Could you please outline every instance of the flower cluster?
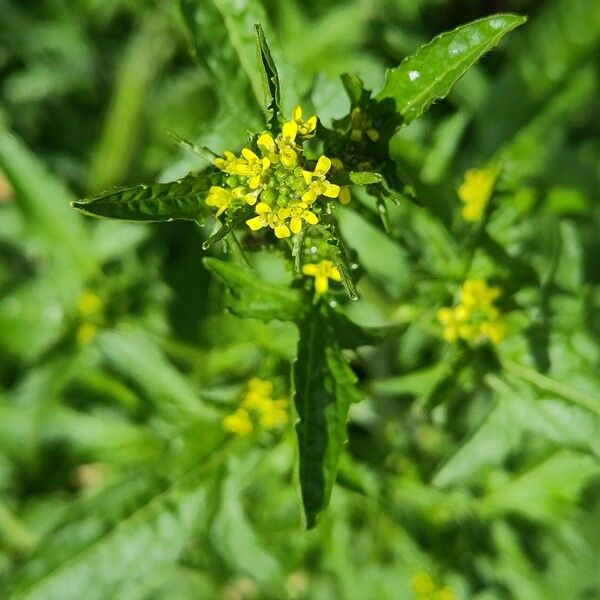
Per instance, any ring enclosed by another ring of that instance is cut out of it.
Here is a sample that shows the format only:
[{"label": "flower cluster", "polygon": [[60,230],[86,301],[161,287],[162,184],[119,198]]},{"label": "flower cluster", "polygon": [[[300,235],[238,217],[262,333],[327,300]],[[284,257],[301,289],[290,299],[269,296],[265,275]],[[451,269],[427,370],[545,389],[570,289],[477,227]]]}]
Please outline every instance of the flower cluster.
[{"label": "flower cluster", "polygon": [[253,378],[247,382],[244,392],[241,397],[238,408],[231,414],[224,417],[222,421],[223,429],[238,436],[245,436],[249,434],[256,428],[270,431],[283,426],[288,420],[288,402],[285,398],[273,399],[273,385],[270,381]]},{"label": "flower cluster", "polygon": [[[285,238],[300,232],[306,224],[315,226],[319,221],[320,208],[318,201],[319,197],[340,198],[341,187],[328,181],[327,175],[332,166],[332,160],[323,155],[315,163],[309,163],[302,153],[302,143],[314,135],[318,121],[314,115],[304,122],[300,106],[295,106],[291,120],[284,123],[280,134],[274,137],[266,131],[257,136],[250,147],[243,148],[239,157],[228,151],[213,161],[214,165],[226,175],[222,186],[212,186],[206,199],[206,204],[217,209],[216,217],[227,211],[233,211],[245,205],[254,206],[255,216],[246,220],[248,227],[254,231],[270,227],[278,238]],[[344,191],[342,200],[350,199],[348,194]]]},{"label": "flower cluster", "polygon": [[499,310],[494,306],[494,301],[502,294],[498,287],[489,287],[483,280],[469,279],[464,282],[459,293],[459,302],[456,306],[439,308],[436,316],[443,327],[443,336],[446,341],[452,343],[460,339],[470,342],[479,342],[488,340],[494,343],[499,343],[505,335],[505,327],[500,318]]},{"label": "flower cluster", "polygon": [[411,580],[411,587],[417,600],[455,600],[455,595],[452,589],[448,586],[438,587],[432,577],[426,571],[419,571]]},{"label": "flower cluster", "polygon": [[493,171],[489,169],[470,169],[465,173],[465,177],[463,182],[458,189],[458,196],[463,204],[462,211],[463,218],[467,221],[474,222],[479,220],[483,215],[492,193],[495,180],[495,175]]}]

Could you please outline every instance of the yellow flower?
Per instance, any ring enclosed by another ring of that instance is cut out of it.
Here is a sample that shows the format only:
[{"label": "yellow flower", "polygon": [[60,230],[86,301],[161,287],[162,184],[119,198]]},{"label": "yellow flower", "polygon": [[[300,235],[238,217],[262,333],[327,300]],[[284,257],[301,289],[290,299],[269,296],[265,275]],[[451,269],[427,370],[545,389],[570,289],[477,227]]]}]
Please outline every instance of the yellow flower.
[{"label": "yellow flower", "polygon": [[103,303],[99,296],[90,290],[85,290],[77,300],[76,307],[80,315],[89,317],[90,316],[96,316],[103,311]]},{"label": "yellow flower", "polygon": [[257,216],[247,220],[246,223],[252,231],[256,231],[264,227],[271,227],[274,231],[277,238],[284,238],[290,236],[290,231],[284,220],[290,216],[291,209],[287,208],[281,208],[275,213],[269,205],[263,202],[259,202],[256,206],[256,210]]},{"label": "yellow flower", "polygon": [[240,436],[247,435],[253,431],[255,424],[260,428],[266,430],[276,429],[288,422],[288,401],[284,398],[273,400],[271,396],[273,392],[273,385],[270,381],[253,378],[247,382],[245,390],[241,397],[239,406],[233,413],[225,417],[222,421],[222,425],[225,430]]},{"label": "yellow flower", "polygon": [[338,270],[330,260],[323,260],[318,263],[310,263],[303,265],[302,271],[304,275],[315,277],[315,289],[317,294],[321,295],[327,292],[329,288],[329,279],[338,282],[342,281]]},{"label": "yellow flower", "polygon": [[218,157],[213,160],[213,164],[222,171],[234,174],[240,159],[231,152],[226,150],[224,153],[224,158]]},{"label": "yellow flower", "polygon": [[292,112],[292,119],[297,125],[298,129],[298,133],[303,136],[307,136],[313,132],[316,128],[317,124],[317,116],[311,116],[305,121],[302,120],[302,110],[300,106],[296,105]]},{"label": "yellow flower", "polygon": [[82,323],[78,328],[76,332],[76,340],[79,345],[83,346],[89,344],[95,337],[97,332],[97,328],[94,324],[90,323]]},{"label": "yellow flower", "polygon": [[312,172],[303,170],[302,174],[309,189],[302,195],[302,203],[311,204],[316,200],[319,195],[323,195],[327,197],[334,198],[338,197],[340,193],[340,186],[333,184],[326,180],[326,175],[331,167],[331,160],[327,157],[323,155],[318,160],[314,170]]},{"label": "yellow flower", "polygon": [[206,198],[206,205],[218,208],[216,215],[218,218],[228,207],[233,195],[231,191],[219,186],[211,186],[209,190],[209,194]]},{"label": "yellow flower", "polygon": [[243,148],[241,152],[244,160],[239,162],[235,168],[235,173],[242,176],[248,177],[248,186],[252,189],[256,189],[260,184],[262,175],[270,167],[270,160],[266,157],[261,159],[251,150],[247,148]]},{"label": "yellow flower", "polygon": [[302,228],[302,222],[303,220],[312,225],[318,224],[318,217],[308,209],[308,205],[304,202],[300,202],[290,208],[290,221],[289,226],[292,233],[296,234],[300,232]]},{"label": "yellow flower", "polygon": [[469,279],[464,282],[459,294],[461,303],[469,308],[480,306],[485,306],[490,307],[494,301],[500,296],[501,292],[500,288],[487,286],[485,281],[478,279]]},{"label": "yellow flower", "polygon": [[222,421],[222,425],[224,430],[239,436],[245,436],[252,432],[253,428],[253,424],[248,411],[240,407],[233,413],[224,417]]},{"label": "yellow flower", "polygon": [[473,222],[477,221],[482,217],[493,190],[495,179],[495,173],[490,169],[470,169],[465,174],[464,180],[458,189],[458,195],[461,201],[464,205],[462,208],[462,216],[467,221]]},{"label": "yellow flower", "polygon": [[455,600],[455,595],[452,589],[448,586],[441,588],[438,587],[432,577],[426,571],[420,571],[412,578],[410,584],[415,596],[419,600]]},{"label": "yellow flower", "polygon": [[459,303],[453,307],[442,307],[437,312],[437,318],[442,327],[442,335],[447,342],[453,343],[460,339],[472,342],[478,342],[486,339],[497,345],[506,334],[506,329],[500,318],[500,313],[493,303],[502,293],[498,287],[490,287],[483,280],[469,279],[464,282],[459,292]]},{"label": "yellow flower", "polygon": [[372,142],[376,142],[379,138],[379,134],[377,130],[372,127],[372,122],[362,111],[359,107],[355,107],[351,112],[351,128],[350,139],[355,142],[361,142],[365,133]]}]

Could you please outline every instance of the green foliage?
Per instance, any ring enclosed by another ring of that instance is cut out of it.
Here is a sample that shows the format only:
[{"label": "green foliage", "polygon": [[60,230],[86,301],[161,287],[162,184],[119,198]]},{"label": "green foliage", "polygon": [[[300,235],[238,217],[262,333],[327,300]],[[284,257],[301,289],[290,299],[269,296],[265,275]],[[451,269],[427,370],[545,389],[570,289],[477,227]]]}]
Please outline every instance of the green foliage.
[{"label": "green foliage", "polygon": [[592,2],[504,0],[494,6],[438,0],[333,1],[218,0],[147,3],[124,0],[26,3],[3,0],[0,9],[0,598],[306,599],[347,598],[482,600],[593,598],[599,595],[600,515],[600,284],[597,193],[600,183],[598,134],[600,13]]}]

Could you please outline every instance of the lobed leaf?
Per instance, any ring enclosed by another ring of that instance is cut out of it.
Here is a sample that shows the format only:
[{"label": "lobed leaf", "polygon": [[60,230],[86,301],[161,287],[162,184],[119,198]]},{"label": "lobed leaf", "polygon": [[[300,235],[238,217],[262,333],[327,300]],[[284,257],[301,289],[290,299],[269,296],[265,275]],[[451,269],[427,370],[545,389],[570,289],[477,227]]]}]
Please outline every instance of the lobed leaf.
[{"label": "lobed leaf", "polygon": [[125,187],[108,190],[96,196],[71,203],[73,207],[90,216],[146,222],[156,222],[177,220],[195,220],[210,213],[204,201],[211,184],[210,179],[207,175],[189,175],[179,180],[167,183],[143,184],[131,187]]},{"label": "lobed leaf", "polygon": [[323,511],[327,508],[336,476],[343,446],[347,439],[346,423],[349,406],[360,399],[360,394],[355,385],[357,378],[344,359],[324,306],[312,308],[300,325],[300,336],[297,359],[293,366],[294,401],[299,418],[296,428],[299,447],[299,479],[307,530],[315,527]]},{"label": "lobed leaf", "polygon": [[256,318],[266,322],[273,320],[296,320],[302,311],[302,296],[297,290],[268,283],[261,280],[258,275],[249,269],[230,263],[213,258],[204,258],[204,265],[225,284],[229,291],[229,295],[227,299],[227,307],[236,315],[245,318]]},{"label": "lobed leaf", "polygon": [[473,65],[508,33],[526,21],[526,17],[507,13],[492,15],[462,26],[452,31],[443,33],[421,48],[413,55],[406,58],[398,67],[387,71],[384,85],[376,99],[392,98],[396,104],[396,112],[402,116],[405,126],[423,114],[436,99],[444,98],[448,94],[452,87],[465,73]]}]

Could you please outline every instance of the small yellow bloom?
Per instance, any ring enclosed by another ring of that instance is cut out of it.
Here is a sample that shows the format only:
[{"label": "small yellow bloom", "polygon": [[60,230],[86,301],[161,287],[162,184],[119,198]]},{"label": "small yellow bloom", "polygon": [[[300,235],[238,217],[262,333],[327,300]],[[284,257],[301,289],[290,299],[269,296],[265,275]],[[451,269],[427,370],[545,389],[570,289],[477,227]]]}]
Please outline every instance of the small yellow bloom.
[{"label": "small yellow bloom", "polygon": [[317,116],[311,116],[305,121],[302,120],[302,110],[300,106],[296,105],[292,112],[292,119],[297,125],[298,129],[298,133],[303,136],[307,136],[311,134],[316,128],[317,124]]},{"label": "small yellow bloom", "polygon": [[351,128],[350,139],[355,142],[359,142],[362,141],[364,133],[373,143],[379,140],[379,133],[376,129],[372,127],[372,122],[363,112],[359,107],[355,107],[351,112]]},{"label": "small yellow bloom", "polygon": [[274,231],[277,238],[284,238],[290,236],[290,231],[284,220],[290,216],[290,209],[282,208],[276,212],[267,204],[263,202],[259,202],[256,206],[256,210],[257,216],[247,220],[246,223],[251,230],[256,231],[264,227],[271,227]]},{"label": "small yellow bloom", "polygon": [[432,578],[428,573],[424,571],[420,571],[413,576],[411,580],[410,585],[417,597],[421,597],[429,595],[433,593],[436,588],[435,583]]},{"label": "small yellow bloom", "polygon": [[216,167],[225,172],[233,173],[236,172],[232,169],[235,169],[239,161],[235,154],[230,151],[225,150],[224,153],[224,158],[218,157],[213,160],[213,163]]},{"label": "small yellow bloom", "polygon": [[462,211],[462,215],[465,220],[471,222],[478,221],[483,215],[492,193],[495,180],[495,173],[490,169],[470,169],[465,173],[465,177],[463,182],[458,189],[458,196],[463,204]]},{"label": "small yellow bloom", "polygon": [[95,337],[97,332],[97,328],[94,324],[90,323],[82,323],[78,328],[76,332],[76,340],[79,345],[84,346],[90,343]]},{"label": "small yellow bloom", "polygon": [[303,274],[314,277],[315,279],[315,288],[317,295],[321,295],[327,292],[329,288],[329,279],[338,282],[342,281],[338,270],[330,260],[323,260],[318,263],[312,263],[304,264],[302,270]]},{"label": "small yellow bloom", "polygon": [[488,286],[484,280],[470,279],[464,282],[459,292],[459,303],[453,307],[442,307],[437,312],[437,318],[442,327],[442,335],[447,342],[453,343],[460,339],[472,342],[478,342],[486,339],[495,344],[499,343],[504,337],[507,331],[501,320],[499,311],[492,303],[501,295],[500,288]]},{"label": "small yellow bloom", "polygon": [[233,413],[224,417],[222,421],[222,425],[224,430],[239,436],[245,436],[252,432],[253,428],[253,424],[248,411],[240,407]]},{"label": "small yellow bloom", "polygon": [[304,202],[300,202],[290,208],[290,222],[289,226],[292,233],[296,234],[300,232],[302,228],[302,221],[306,221],[309,225],[316,225],[318,222],[318,217],[308,209],[308,205]]},{"label": "small yellow bloom", "polygon": [[80,315],[88,317],[99,315],[103,309],[103,303],[99,296],[90,290],[85,290],[77,300],[76,307]]},{"label": "small yellow bloom", "polygon": [[231,191],[219,186],[210,186],[209,193],[206,199],[206,205],[218,208],[216,215],[218,217],[228,208],[229,204],[233,197],[233,195]]},{"label": "small yellow bloom", "polygon": [[311,204],[316,200],[319,195],[323,195],[327,197],[334,198],[338,197],[340,193],[340,186],[333,184],[326,180],[326,174],[330,169],[332,164],[330,159],[323,155],[318,160],[314,170],[312,172],[303,170],[302,174],[309,189],[302,195],[302,203]]}]

